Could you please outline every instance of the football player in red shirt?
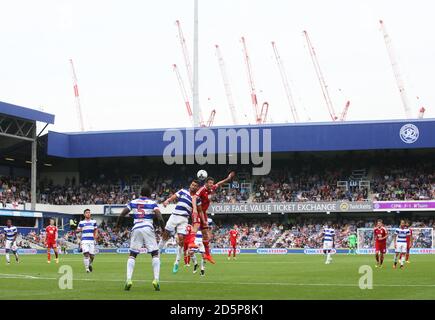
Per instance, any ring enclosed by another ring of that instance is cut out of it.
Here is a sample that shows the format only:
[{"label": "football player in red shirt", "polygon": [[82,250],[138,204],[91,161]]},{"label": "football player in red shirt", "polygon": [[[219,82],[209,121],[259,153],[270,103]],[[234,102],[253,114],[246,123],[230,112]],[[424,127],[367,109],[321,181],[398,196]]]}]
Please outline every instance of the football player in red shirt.
[{"label": "football player in red shirt", "polygon": [[236,226],[235,224],[234,229],[230,230],[229,234],[230,242],[230,248],[228,254],[228,260],[230,260],[231,254],[232,251],[233,253],[233,258],[235,261],[236,257],[236,250],[237,242],[239,234],[237,228],[237,224]]},{"label": "football player in red shirt", "polygon": [[47,263],[51,263],[51,248],[53,248],[55,254],[56,260],[55,258],[56,263],[59,263],[57,244],[58,234],[58,228],[54,225],[55,221],[54,219],[50,219],[50,225],[46,227],[45,232],[45,243],[47,250],[47,256],[48,258]]},{"label": "football player in red shirt", "polygon": [[[412,233],[412,229],[409,229],[410,233],[407,237],[406,239],[407,241],[407,252],[405,258],[406,256],[406,263],[410,263],[409,259],[410,251],[411,248],[413,243]],[[410,226],[410,225],[409,221],[407,221],[406,226],[408,229]]]},{"label": "football player in red shirt", "polygon": [[377,220],[377,225],[374,229],[375,249],[376,255],[376,259],[377,263],[375,267],[378,268],[378,267],[382,268],[383,263],[384,259],[384,255],[386,252],[386,240],[388,236],[388,233],[386,229],[383,225],[383,221],[380,219]]},{"label": "football player in red shirt", "polygon": [[[203,242],[205,250],[204,258],[213,264],[216,264],[210,253],[209,243],[210,239],[209,231],[208,226],[208,222],[207,210],[210,204],[210,198],[213,193],[222,185],[232,180],[235,175],[235,171],[231,171],[226,179],[220,181],[215,184],[215,178],[209,177],[205,180],[205,184],[196,192],[196,197],[199,197],[201,201],[202,214],[198,214],[196,208],[196,201],[192,201],[194,208],[192,218],[193,224],[192,233],[195,235],[199,227],[203,234]],[[194,237],[189,244],[189,247],[195,248],[196,246],[194,243]]]}]

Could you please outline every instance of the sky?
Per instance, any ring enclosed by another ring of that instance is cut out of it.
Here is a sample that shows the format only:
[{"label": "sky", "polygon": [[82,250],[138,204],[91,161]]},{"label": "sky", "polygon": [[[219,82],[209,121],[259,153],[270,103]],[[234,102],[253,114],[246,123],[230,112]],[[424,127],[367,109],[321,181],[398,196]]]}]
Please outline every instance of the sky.
[{"label": "sky", "polygon": [[[269,102],[269,123],[284,123],[293,121],[270,41],[275,41],[284,64],[297,110],[301,121],[330,121],[329,116],[302,31],[307,30],[314,46],[337,114],[341,113],[346,101],[351,100],[347,120],[398,119],[406,117],[378,21],[383,19],[393,42],[394,50],[409,99],[412,113],[416,117],[420,106],[426,106],[426,118],[435,118],[435,94],[432,77],[435,73],[435,41],[433,37],[435,2],[430,0],[369,0],[359,1],[337,0],[199,0],[199,81],[200,103],[205,119],[213,108],[217,110],[214,125],[232,125],[232,121],[214,45],[219,44],[224,58],[240,124],[254,123],[254,115],[240,38],[246,37],[259,103]],[[80,131],[69,59],[74,59],[86,130],[118,130],[190,126],[189,120],[172,65],[176,62],[187,87],[188,81],[175,21],[181,21],[191,60],[193,53],[193,0],[73,0],[0,0],[0,101],[7,102],[55,114],[56,119],[50,130],[62,132]]]}]

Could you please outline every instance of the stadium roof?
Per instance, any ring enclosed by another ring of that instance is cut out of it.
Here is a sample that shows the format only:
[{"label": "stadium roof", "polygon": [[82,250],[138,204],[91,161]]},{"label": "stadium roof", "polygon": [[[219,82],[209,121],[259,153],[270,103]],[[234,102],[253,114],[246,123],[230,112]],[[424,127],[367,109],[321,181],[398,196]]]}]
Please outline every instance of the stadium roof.
[{"label": "stadium roof", "polygon": [[0,101],[0,114],[2,114],[28,120],[42,122],[50,124],[54,124],[55,116],[54,115],[39,111],[19,106],[3,102]]},{"label": "stadium roof", "polygon": [[[215,127],[210,128],[217,146],[220,131],[231,129],[239,130],[244,128],[251,135],[255,129],[259,129],[260,138],[264,134],[266,129],[270,129],[271,137],[271,152],[363,150],[435,148],[435,119],[405,120],[343,122],[280,124],[250,125],[243,126]],[[48,132],[48,155],[69,158],[127,157],[132,156],[162,156],[165,149],[171,142],[163,139],[165,133],[179,131],[184,139],[186,135],[186,128],[155,129],[69,133]],[[186,144],[183,144],[183,155],[193,153],[186,151]],[[237,153],[242,150],[239,142]],[[195,142],[195,147],[203,142]],[[260,151],[262,151],[262,145],[260,141]]]}]

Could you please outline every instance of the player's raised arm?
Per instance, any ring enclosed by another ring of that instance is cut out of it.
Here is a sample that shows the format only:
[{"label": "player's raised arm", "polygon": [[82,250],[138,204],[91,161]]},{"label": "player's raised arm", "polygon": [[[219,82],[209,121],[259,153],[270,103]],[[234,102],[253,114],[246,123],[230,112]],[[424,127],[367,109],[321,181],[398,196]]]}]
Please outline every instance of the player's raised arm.
[{"label": "player's raised arm", "polygon": [[179,196],[178,197],[178,193],[179,192],[175,193],[169,198],[163,202],[163,206],[166,207],[167,207],[168,204],[169,206],[169,203],[174,202]]},{"label": "player's raised arm", "polygon": [[224,184],[227,183],[233,179],[235,175],[235,172],[233,171],[231,171],[228,176],[228,177],[220,181],[215,184],[216,187],[219,187]]}]

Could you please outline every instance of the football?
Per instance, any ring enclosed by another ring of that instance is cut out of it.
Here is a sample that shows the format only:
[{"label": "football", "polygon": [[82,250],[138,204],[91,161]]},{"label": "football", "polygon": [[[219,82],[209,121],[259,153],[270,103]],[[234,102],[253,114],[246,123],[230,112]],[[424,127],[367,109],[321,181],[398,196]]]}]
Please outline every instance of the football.
[{"label": "football", "polygon": [[198,179],[203,180],[205,180],[207,178],[208,174],[205,170],[199,170],[197,173],[197,175]]}]

